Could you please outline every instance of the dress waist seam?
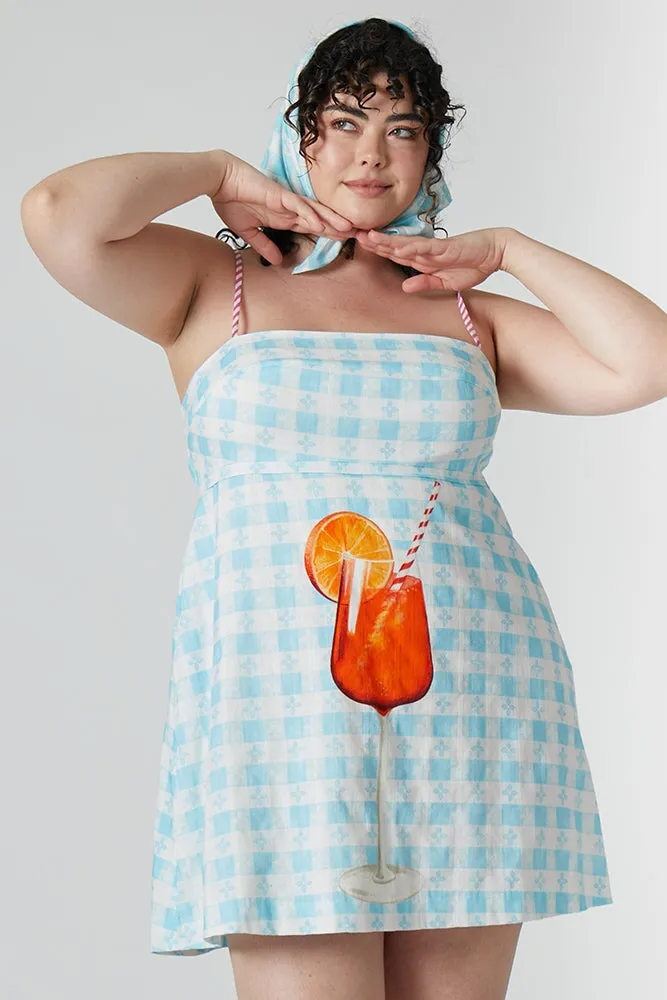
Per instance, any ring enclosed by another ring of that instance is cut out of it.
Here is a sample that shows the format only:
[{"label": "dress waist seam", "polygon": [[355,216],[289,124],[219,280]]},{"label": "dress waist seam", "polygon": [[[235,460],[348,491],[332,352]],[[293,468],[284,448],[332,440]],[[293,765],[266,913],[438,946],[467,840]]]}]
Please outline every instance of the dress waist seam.
[{"label": "dress waist seam", "polygon": [[464,474],[458,475],[436,471],[420,471],[372,470],[354,471],[348,467],[341,469],[331,468],[314,470],[306,468],[297,469],[293,468],[276,469],[256,468],[249,465],[242,469],[227,469],[219,475],[204,478],[198,477],[195,470],[191,470],[192,476],[200,491],[204,492],[223,482],[246,477],[253,477],[260,480],[291,477],[304,479],[309,478],[336,476],[358,479],[371,478],[422,480],[428,482],[450,483],[463,486],[479,485],[489,487],[486,478],[480,474],[475,476]]}]

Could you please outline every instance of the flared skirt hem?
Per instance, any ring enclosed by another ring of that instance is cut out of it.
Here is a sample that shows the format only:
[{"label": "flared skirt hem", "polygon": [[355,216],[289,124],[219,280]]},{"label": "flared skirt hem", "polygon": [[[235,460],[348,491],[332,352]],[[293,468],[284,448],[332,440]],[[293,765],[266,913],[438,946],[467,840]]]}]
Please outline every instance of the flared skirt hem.
[{"label": "flared skirt hem", "polygon": [[[516,911],[421,914],[403,914],[399,912],[378,914],[354,915],[334,914],[316,919],[299,917],[277,921],[248,917],[235,921],[226,921],[214,926],[198,941],[186,940],[182,931],[158,931],[158,936],[151,944],[151,954],[189,957],[206,954],[214,950],[228,948],[227,935],[243,933],[268,936],[309,935],[314,934],[383,932],[497,925],[501,924],[520,923],[583,911],[614,903],[613,896],[588,896],[564,893],[536,893],[522,894],[526,908]],[[525,900],[526,895],[532,896],[529,900]]]}]

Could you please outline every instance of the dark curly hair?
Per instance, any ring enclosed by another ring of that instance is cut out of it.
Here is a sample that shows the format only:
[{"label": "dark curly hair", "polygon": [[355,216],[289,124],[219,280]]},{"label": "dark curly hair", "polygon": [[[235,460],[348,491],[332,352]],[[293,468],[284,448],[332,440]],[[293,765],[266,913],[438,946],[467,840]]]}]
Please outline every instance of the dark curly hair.
[{"label": "dark curly hair", "polygon": [[[299,100],[289,105],[284,114],[285,121],[301,135],[299,150],[308,162],[313,162],[306,149],[318,139],[317,110],[330,99],[338,104],[335,93],[347,93],[357,97],[358,104],[377,93],[370,77],[380,70],[386,72],[388,93],[397,100],[405,96],[400,76],[406,77],[413,93],[415,110],[423,116],[429,149],[425,167],[427,193],[431,195],[432,205],[425,219],[433,225],[437,206],[432,187],[442,176],[439,165],[444,150],[449,144],[449,134],[455,121],[453,111],[466,109],[453,103],[442,82],[442,67],[434,58],[425,44],[413,38],[399,26],[381,18],[373,17],[338,29],[320,42],[298,76]],[[297,234],[292,231],[263,226],[262,231],[277,245],[283,255],[288,255],[297,245]],[[353,257],[356,240],[352,237],[344,241],[340,253],[348,259]],[[244,241],[230,229],[221,229],[215,238],[230,236],[241,246]],[[396,263],[407,277],[421,273],[411,267]],[[298,127],[294,125],[290,115],[296,110],[298,114]],[[261,264],[269,266],[270,262],[260,255]],[[317,237],[299,233],[314,242]]]}]

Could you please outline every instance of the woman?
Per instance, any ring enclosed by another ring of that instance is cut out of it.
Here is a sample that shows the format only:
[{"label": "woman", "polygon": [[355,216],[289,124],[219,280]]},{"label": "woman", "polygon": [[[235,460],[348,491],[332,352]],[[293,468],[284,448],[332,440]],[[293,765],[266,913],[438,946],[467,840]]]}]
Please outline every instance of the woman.
[{"label": "woman", "polygon": [[[292,77],[296,130],[281,116],[260,172],[227,151],[130,154],[78,163],[40,181],[24,198],[21,215],[28,240],[45,267],[72,294],[164,348],[184,408],[191,472],[200,491],[182,570],[174,629],[174,657],[155,828],[152,952],[187,956],[229,946],[239,997],[437,998],[497,1000],[505,996],[522,922],[612,903],[596,797],[578,723],[572,668],[541,581],[484,478],[502,407],[598,415],[640,407],[667,394],[667,318],[652,302],[610,275],[508,228],[482,230],[436,241],[432,222],[451,199],[438,167],[454,108],[430,51],[403,24],[372,18],[342,26],[303,58]],[[248,243],[243,253],[201,234],[151,220],[201,194],[207,194],[231,233]],[[550,308],[544,309],[472,288],[498,269],[514,275]]]}]

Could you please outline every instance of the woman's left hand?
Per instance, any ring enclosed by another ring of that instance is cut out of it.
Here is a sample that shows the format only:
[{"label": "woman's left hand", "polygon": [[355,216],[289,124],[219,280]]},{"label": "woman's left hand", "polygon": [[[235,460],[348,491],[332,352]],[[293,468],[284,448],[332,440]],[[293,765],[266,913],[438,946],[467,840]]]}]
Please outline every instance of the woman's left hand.
[{"label": "woman's left hand", "polygon": [[405,279],[402,285],[404,291],[409,293],[431,290],[461,291],[473,287],[501,268],[505,249],[512,230],[508,228],[492,228],[473,231],[444,239],[432,237],[410,236],[388,234],[374,230],[358,230],[354,236],[362,247],[401,264],[414,268],[422,273]]}]

